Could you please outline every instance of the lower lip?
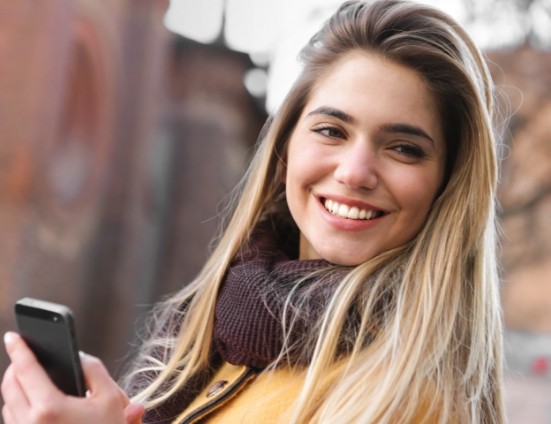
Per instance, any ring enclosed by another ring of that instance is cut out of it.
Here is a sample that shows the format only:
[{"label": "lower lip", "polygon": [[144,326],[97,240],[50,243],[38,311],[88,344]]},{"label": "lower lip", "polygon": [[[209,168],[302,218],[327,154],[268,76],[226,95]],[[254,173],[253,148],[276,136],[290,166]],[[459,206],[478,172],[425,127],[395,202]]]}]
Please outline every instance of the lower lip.
[{"label": "lower lip", "polygon": [[347,231],[360,231],[365,230],[371,228],[379,223],[387,215],[383,215],[377,218],[367,220],[353,219],[344,218],[338,215],[333,214],[326,209],[320,201],[319,203],[322,213],[323,219],[336,229]]}]

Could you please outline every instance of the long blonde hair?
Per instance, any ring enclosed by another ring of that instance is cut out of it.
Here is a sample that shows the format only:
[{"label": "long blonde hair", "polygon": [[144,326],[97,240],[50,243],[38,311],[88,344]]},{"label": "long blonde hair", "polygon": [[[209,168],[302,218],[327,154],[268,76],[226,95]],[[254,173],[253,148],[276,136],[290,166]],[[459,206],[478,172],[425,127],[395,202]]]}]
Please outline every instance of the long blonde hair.
[{"label": "long blonde hair", "polygon": [[[228,223],[204,268],[194,281],[158,307],[158,327],[163,328],[148,339],[129,379],[141,374],[154,376],[135,398],[150,408],[163,404],[195,375],[208,367],[217,292],[232,258],[246,241],[258,221],[269,214],[291,221],[285,202],[281,169],[285,160],[287,142],[318,78],[329,66],[352,49],[379,54],[416,71],[437,100],[444,128],[447,150],[445,182],[418,236],[405,246],[384,253],[352,269],[331,296],[312,345],[314,351],[301,392],[294,405],[291,422],[409,422],[420,417],[428,422],[500,423],[505,421],[501,389],[501,326],[496,258],[495,192],[497,180],[496,145],[493,120],[493,86],[484,59],[464,30],[447,15],[428,7],[399,0],[384,0],[372,2],[345,2],[301,52],[305,68],[261,138],[249,168],[236,193]],[[350,355],[336,364],[339,338],[352,304],[359,312],[358,330]],[[326,370],[332,367],[338,371],[328,391]],[[159,359],[150,353],[165,352]]]}]

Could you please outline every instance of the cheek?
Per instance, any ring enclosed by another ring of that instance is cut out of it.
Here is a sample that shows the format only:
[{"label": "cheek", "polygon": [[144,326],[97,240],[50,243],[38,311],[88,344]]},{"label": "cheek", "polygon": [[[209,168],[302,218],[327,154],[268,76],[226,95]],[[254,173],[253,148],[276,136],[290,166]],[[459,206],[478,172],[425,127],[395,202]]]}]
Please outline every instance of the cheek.
[{"label": "cheek", "polygon": [[291,162],[286,169],[284,179],[287,198],[288,203],[292,203],[296,204],[300,202],[304,195],[304,192],[307,191],[308,184],[308,180],[306,175],[304,175],[304,169],[302,169]]},{"label": "cheek", "polygon": [[306,215],[310,202],[311,186],[320,180],[320,173],[316,161],[311,155],[310,149],[295,140],[289,144],[287,165],[285,171],[285,187],[288,206],[295,221],[299,226],[303,223],[302,221]]},{"label": "cheek", "polygon": [[436,172],[421,173],[405,176],[401,179],[401,183],[395,185],[396,189],[395,193],[402,209],[407,211],[407,215],[415,222],[416,226],[420,226],[425,219],[434,201],[441,183],[441,179],[440,172]]},{"label": "cheek", "polygon": [[310,161],[306,159],[307,152],[304,151],[307,149],[301,149],[299,141],[291,139],[286,154],[285,167],[284,167],[282,175],[287,186],[291,186],[295,191],[299,186],[304,185],[309,173],[309,165]]}]

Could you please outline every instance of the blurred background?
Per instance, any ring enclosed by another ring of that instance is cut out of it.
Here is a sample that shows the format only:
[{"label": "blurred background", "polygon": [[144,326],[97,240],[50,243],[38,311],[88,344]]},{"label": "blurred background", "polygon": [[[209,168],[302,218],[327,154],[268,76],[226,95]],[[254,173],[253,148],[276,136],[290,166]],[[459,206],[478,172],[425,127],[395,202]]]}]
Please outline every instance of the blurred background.
[{"label": "blurred background", "polygon": [[[120,372],[135,336],[135,328],[154,302],[192,280],[208,255],[209,242],[217,229],[220,204],[241,176],[259,131],[268,114],[276,109],[297,71],[296,54],[312,33],[340,2],[331,0],[182,0],[170,2],[163,0],[0,0],[0,332],[15,328],[13,305],[18,298],[30,296],[67,304],[75,311],[80,348],[103,359],[115,376]],[[506,117],[500,195],[503,312],[506,325],[506,397],[510,423],[551,424],[551,0],[450,0],[429,2],[447,11],[463,24],[483,48],[502,96],[501,106]],[[0,373],[8,362],[2,348]]]}]

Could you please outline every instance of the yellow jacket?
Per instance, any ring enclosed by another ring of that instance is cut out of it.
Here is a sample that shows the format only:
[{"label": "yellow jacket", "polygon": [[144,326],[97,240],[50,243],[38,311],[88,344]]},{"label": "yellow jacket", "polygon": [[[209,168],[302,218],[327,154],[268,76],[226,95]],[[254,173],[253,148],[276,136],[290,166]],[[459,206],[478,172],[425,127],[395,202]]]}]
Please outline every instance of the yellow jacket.
[{"label": "yellow jacket", "polygon": [[294,371],[288,368],[282,368],[274,371],[259,374],[245,366],[235,366],[225,362],[206,387],[196,398],[178,417],[174,422],[179,424],[200,423],[229,423],[256,424],[260,423],[267,424],[280,422],[298,394],[304,377],[304,371]]},{"label": "yellow jacket", "polygon": [[[240,424],[271,424],[289,422],[285,418],[292,404],[296,399],[302,386],[306,370],[295,370],[288,368],[279,368],[274,371],[259,374],[245,366],[235,366],[225,362],[206,387],[186,409],[174,420],[173,424],[207,423]],[[421,404],[419,412],[419,420],[414,420],[413,424],[419,422],[432,422],[436,420],[426,420],[425,411]]]}]

